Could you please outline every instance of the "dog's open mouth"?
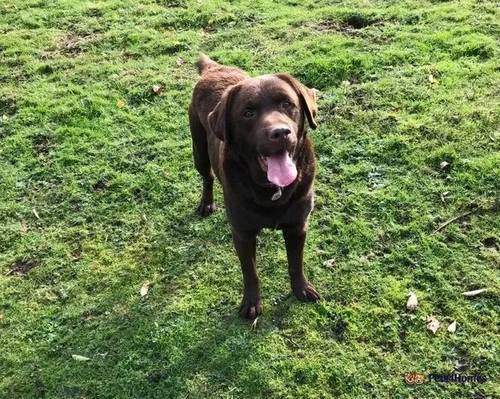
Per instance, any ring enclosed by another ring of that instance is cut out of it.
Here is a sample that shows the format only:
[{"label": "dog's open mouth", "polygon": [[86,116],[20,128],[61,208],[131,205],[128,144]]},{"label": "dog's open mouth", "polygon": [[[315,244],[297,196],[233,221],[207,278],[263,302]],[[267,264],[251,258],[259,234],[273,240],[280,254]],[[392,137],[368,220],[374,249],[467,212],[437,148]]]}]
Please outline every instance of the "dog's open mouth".
[{"label": "dog's open mouth", "polygon": [[293,183],[297,176],[297,169],[295,163],[287,151],[281,153],[269,156],[258,156],[258,161],[262,169],[266,172],[268,181],[280,187],[285,187]]}]

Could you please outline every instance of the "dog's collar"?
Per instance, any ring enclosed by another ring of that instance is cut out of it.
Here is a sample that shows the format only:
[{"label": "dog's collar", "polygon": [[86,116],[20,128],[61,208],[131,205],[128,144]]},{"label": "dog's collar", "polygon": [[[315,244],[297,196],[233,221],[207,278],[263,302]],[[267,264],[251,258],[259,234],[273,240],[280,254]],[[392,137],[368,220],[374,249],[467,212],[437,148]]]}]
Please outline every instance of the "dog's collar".
[{"label": "dog's collar", "polygon": [[271,201],[275,201],[282,197],[282,188],[278,186],[276,192],[272,195],[271,200]]}]

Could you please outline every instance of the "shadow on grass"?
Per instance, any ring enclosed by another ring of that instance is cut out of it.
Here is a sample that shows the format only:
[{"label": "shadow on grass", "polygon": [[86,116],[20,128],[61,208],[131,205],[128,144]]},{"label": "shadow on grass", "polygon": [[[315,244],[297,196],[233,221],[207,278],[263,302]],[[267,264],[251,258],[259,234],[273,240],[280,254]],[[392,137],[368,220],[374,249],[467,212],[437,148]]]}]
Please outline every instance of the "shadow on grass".
[{"label": "shadow on grass", "polygon": [[[34,351],[32,359],[25,359],[22,375],[11,376],[12,383],[7,389],[8,395],[20,397],[184,397],[191,395],[209,396],[214,394],[211,387],[243,386],[261,392],[266,390],[265,386],[239,383],[240,378],[251,378],[252,366],[256,363],[255,348],[274,330],[266,323],[254,329],[248,321],[240,319],[237,312],[239,297],[233,285],[225,288],[223,272],[228,263],[234,262],[235,284],[240,285],[240,272],[230,239],[229,230],[221,211],[211,218],[202,220],[192,210],[169,220],[165,228],[159,227],[151,237],[151,242],[157,243],[134,261],[163,276],[144,299],[135,291],[131,294],[129,276],[125,274],[89,308],[85,305],[65,307],[61,305],[59,314],[49,316],[56,327],[51,333],[51,339],[46,341],[45,323],[34,337]],[[222,280],[205,280],[207,259],[217,257],[219,250],[232,254],[213,267]],[[267,317],[283,318],[291,301],[285,300],[273,306]],[[79,355],[90,359],[84,362],[72,356]],[[197,286],[196,279],[204,281]]]}]

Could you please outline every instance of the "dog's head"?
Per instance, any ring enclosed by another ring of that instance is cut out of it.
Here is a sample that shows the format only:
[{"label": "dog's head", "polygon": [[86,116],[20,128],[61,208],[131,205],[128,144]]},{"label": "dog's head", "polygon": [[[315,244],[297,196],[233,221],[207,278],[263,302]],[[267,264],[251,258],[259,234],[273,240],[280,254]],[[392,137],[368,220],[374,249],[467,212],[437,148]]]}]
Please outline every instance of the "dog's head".
[{"label": "dog's head", "polygon": [[226,141],[231,151],[235,151],[248,164],[252,178],[259,183],[265,175],[268,181],[280,187],[289,186],[297,176],[296,160],[297,150],[306,129],[306,121],[312,129],[316,128],[315,116],[317,111],[315,91],[306,87],[289,74],[276,74],[247,79],[227,88],[220,101],[208,117],[210,129],[220,139]]}]

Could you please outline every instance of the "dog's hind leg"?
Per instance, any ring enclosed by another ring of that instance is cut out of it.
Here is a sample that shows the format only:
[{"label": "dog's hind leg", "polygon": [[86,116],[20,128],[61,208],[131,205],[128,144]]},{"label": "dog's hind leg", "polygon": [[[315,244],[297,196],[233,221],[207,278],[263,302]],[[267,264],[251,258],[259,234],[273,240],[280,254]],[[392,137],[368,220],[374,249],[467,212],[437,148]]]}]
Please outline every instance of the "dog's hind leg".
[{"label": "dog's hind leg", "polygon": [[198,117],[191,107],[189,110],[189,120],[192,139],[194,164],[197,170],[202,177],[203,181],[203,189],[198,211],[202,217],[207,216],[215,211],[215,205],[213,201],[213,185],[214,175],[211,166],[208,151],[207,134]]}]

